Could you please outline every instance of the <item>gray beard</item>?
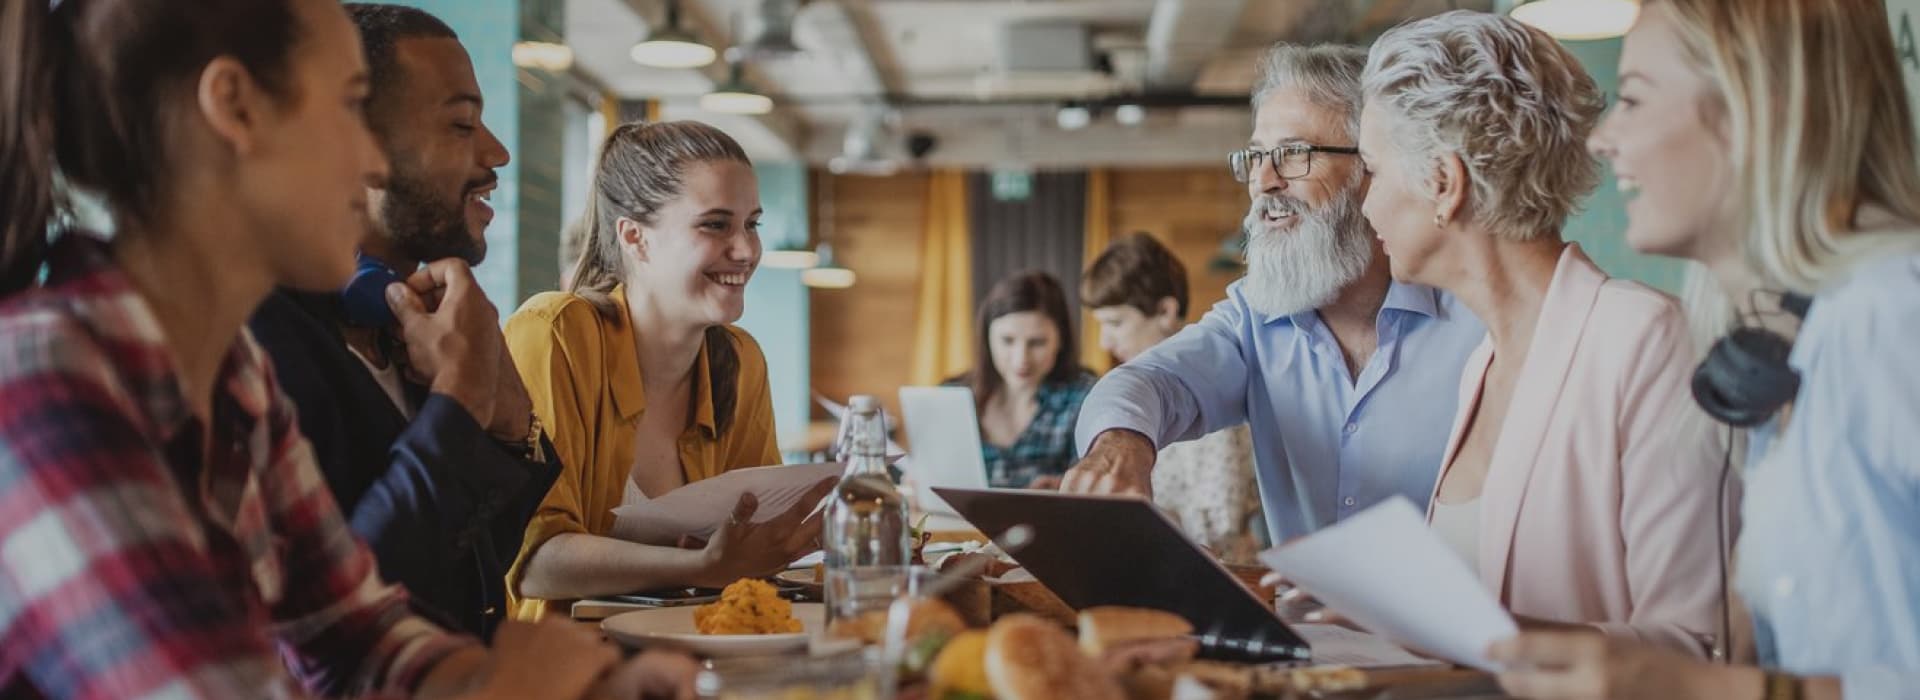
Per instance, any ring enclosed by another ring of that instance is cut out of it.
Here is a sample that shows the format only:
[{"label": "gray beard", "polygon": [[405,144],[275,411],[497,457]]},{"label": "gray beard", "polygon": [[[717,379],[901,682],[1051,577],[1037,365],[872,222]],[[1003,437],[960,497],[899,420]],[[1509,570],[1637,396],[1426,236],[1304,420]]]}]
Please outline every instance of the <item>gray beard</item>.
[{"label": "gray beard", "polygon": [[[1285,316],[1316,309],[1334,300],[1345,287],[1361,277],[1373,259],[1373,232],[1361,212],[1356,189],[1348,188],[1327,206],[1316,210],[1293,198],[1262,195],[1255,199],[1242,225],[1248,235],[1246,253],[1248,271],[1240,289],[1252,310],[1272,316]],[[1265,226],[1264,215],[1269,208],[1294,212],[1298,222],[1291,232],[1272,232]]]}]

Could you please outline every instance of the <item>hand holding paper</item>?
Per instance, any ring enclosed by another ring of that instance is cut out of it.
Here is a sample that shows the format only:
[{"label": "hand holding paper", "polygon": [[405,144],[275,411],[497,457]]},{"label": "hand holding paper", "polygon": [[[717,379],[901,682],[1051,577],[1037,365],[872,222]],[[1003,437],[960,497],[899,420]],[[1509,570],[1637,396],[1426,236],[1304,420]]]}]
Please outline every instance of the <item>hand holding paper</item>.
[{"label": "hand holding paper", "polygon": [[788,511],[812,488],[824,481],[837,479],[844,469],[839,463],[811,464],[760,467],[733,470],[712,478],[688,484],[651,500],[621,506],[612,510],[617,519],[610,535],[620,539],[654,545],[673,546],[685,535],[706,539],[731,515],[743,494],[752,494],[759,501],[751,522],[764,523]]},{"label": "hand holding paper", "polygon": [[1260,554],[1261,561],[1328,605],[1372,632],[1452,661],[1495,672],[1500,666],[1484,655],[1491,643],[1516,635],[1517,625],[1469,569],[1428,527],[1419,513],[1403,498],[1395,498],[1293,543]]}]

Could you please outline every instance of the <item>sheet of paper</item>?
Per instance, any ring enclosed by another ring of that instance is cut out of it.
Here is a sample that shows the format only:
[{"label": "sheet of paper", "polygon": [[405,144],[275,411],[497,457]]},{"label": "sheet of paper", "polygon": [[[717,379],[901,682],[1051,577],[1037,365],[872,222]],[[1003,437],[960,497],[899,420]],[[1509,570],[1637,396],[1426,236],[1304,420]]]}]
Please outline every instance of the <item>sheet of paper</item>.
[{"label": "sheet of paper", "polygon": [[754,493],[759,504],[752,521],[766,522],[787,511],[818,483],[839,478],[844,468],[838,463],[797,464],[731,470],[715,477],[691,483],[645,502],[620,506],[612,510],[616,520],[610,536],[645,544],[674,545],[683,534],[706,539],[728,518],[742,493]]},{"label": "sheet of paper", "polygon": [[1517,635],[1518,627],[1466,564],[1428,527],[1420,513],[1406,499],[1397,497],[1296,542],[1261,553],[1260,560],[1332,609],[1371,631],[1411,648],[1490,672],[1500,669],[1483,654],[1491,642]]},{"label": "sheet of paper", "polygon": [[1311,645],[1314,665],[1340,665],[1366,669],[1415,666],[1446,666],[1444,662],[1415,654],[1379,636],[1336,625],[1320,624],[1298,624],[1291,627]]}]

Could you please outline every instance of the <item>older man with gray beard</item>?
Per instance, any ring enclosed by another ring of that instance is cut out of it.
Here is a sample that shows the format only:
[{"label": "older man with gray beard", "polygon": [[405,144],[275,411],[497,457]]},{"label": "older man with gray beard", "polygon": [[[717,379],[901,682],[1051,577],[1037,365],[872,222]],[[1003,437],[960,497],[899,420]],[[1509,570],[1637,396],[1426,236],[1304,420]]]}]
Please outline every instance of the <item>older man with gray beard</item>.
[{"label": "older man with gray beard", "polygon": [[1076,431],[1083,458],[1065,477],[1064,491],[1149,495],[1157,447],[1248,422],[1253,437],[1257,478],[1272,542],[1308,534],[1397,494],[1425,508],[1438,471],[1455,411],[1460,372],[1486,330],[1457,300],[1434,289],[1391,281],[1386,258],[1359,209],[1369,181],[1355,154],[1366,52],[1356,47],[1278,45],[1268,53],[1253,100],[1256,124],[1248,147],[1229,158],[1235,177],[1247,185],[1253,203],[1246,218],[1248,274],[1202,320],[1103,377],[1084,403]]}]

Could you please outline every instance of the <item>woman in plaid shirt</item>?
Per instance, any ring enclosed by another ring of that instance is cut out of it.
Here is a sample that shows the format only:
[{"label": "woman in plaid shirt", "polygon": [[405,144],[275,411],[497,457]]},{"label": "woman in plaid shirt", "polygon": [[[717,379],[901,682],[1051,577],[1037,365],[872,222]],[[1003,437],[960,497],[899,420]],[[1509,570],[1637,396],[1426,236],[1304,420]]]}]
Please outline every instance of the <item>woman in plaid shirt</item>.
[{"label": "woman in plaid shirt", "polygon": [[[584,631],[561,625],[502,629],[497,653],[521,657],[499,666],[477,642],[447,633],[409,612],[405,590],[381,583],[368,550],[346,527],[263,355],[241,326],[275,284],[311,290],[339,289],[353,270],[353,249],[367,225],[367,187],[383,178],[386,166],[360,114],[368,84],[356,33],[336,1],[325,0],[15,0],[0,11],[0,320],[0,697],[265,697],[359,694],[417,696],[576,697],[602,678],[617,656]],[[47,243],[56,211],[55,166],[69,183],[103,197],[116,219],[113,240],[72,230]],[[644,662],[612,677],[634,696]]]},{"label": "woman in plaid shirt", "polygon": [[974,392],[990,485],[999,488],[1058,488],[1061,476],[1074,460],[1073,430],[1082,402],[1096,378],[1080,365],[1066,299],[1059,282],[1044,272],[1026,272],[1005,279],[995,285],[980,305],[976,327],[975,368],[968,374],[949,381],[949,385],[970,386]]}]

